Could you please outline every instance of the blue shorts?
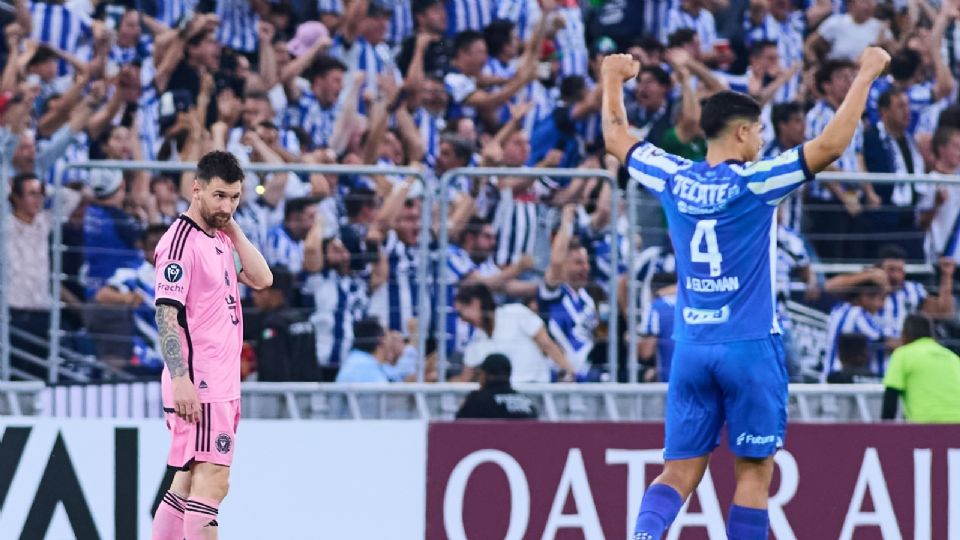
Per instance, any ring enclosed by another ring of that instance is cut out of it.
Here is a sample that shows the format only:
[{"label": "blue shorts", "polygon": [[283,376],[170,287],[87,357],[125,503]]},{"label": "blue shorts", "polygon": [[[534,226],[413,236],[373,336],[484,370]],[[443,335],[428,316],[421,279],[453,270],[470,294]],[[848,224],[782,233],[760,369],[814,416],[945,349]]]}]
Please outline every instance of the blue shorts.
[{"label": "blue shorts", "polygon": [[782,447],[786,429],[788,380],[785,349],[780,335],[773,335],[768,338],[711,344],[676,342],[667,398],[665,460],[687,459],[708,454],[719,444],[721,429],[726,421],[729,448],[738,457],[763,458],[773,454]]}]

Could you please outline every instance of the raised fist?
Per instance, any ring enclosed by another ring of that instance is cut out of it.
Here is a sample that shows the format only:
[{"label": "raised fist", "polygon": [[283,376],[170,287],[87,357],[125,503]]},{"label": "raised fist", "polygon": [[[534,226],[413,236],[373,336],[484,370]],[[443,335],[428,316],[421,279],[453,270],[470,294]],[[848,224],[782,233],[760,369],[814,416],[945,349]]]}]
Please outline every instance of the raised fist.
[{"label": "raised fist", "polygon": [[874,79],[881,75],[888,65],[891,58],[889,54],[883,49],[879,47],[869,47],[865,49],[860,58],[860,71]]},{"label": "raised fist", "polygon": [[622,81],[626,81],[636,77],[640,69],[640,62],[635,59],[629,54],[613,54],[605,57],[601,67],[601,73],[604,78],[611,77],[615,77]]}]

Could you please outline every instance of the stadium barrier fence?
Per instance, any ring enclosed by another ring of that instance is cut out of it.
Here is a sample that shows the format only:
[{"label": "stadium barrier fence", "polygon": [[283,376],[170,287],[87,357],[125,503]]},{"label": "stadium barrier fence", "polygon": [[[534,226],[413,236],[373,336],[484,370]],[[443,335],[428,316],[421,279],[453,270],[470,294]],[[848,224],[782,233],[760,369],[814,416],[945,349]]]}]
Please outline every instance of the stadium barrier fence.
[{"label": "stadium barrier fence", "polygon": [[[413,383],[367,384],[243,382],[242,386],[243,418],[303,420],[384,420],[452,420],[466,394],[478,388],[474,383]],[[0,415],[17,415],[63,418],[106,418],[129,419],[162,417],[160,382],[154,381],[62,384],[45,386],[39,381],[0,383]],[[516,385],[516,390],[534,399],[543,420],[566,422],[599,421],[660,421],[664,419],[667,385],[663,383],[530,383]],[[789,387],[789,413],[791,421],[872,423],[879,421],[884,388],[877,384],[837,385],[794,384]]]},{"label": "stadium barrier fence", "polygon": [[[56,185],[52,191],[52,211],[54,218],[51,245],[51,288],[53,303],[50,314],[49,343],[46,365],[48,372],[47,382],[53,384],[60,380],[60,368],[65,356],[61,351],[61,340],[64,336],[61,327],[61,315],[64,306],[60,299],[63,280],[67,277],[63,273],[63,255],[66,250],[63,240],[63,230],[62,185]],[[422,194],[427,208],[432,201],[432,190],[427,188],[425,176],[421,170],[411,167],[388,167],[365,165],[249,164],[243,166],[245,172],[258,173],[288,172],[299,173],[414,176],[424,185]],[[190,172],[196,170],[196,162],[173,162],[105,160],[93,160],[68,164],[68,168],[151,171],[158,172]],[[9,380],[11,347],[6,346],[10,343],[10,317],[8,300],[5,294],[0,294],[0,368],[0,379]],[[430,212],[422,212],[418,245],[429,246]],[[428,250],[420,249],[418,269],[425,280],[429,256]],[[6,257],[0,257],[0,285],[7,286],[6,280]],[[427,330],[422,328],[418,332],[419,351],[425,350]],[[4,198],[0,223],[5,224],[9,201]],[[0,245],[5,245],[5,229],[0,228]],[[418,360],[421,380],[423,371],[423,358],[421,354]],[[108,365],[99,362],[98,366],[107,371],[112,371]],[[0,171],[5,175],[6,171],[0,166]],[[40,359],[33,358],[31,364]],[[87,359],[95,363],[95,359]],[[66,356],[70,359],[69,351]],[[7,181],[6,176],[1,179]]]},{"label": "stadium barrier fence", "polygon": [[[435,312],[437,316],[436,328],[438,363],[438,377],[441,382],[446,381],[447,367],[447,352],[445,344],[448,337],[446,325],[448,309],[447,288],[449,278],[447,274],[447,261],[449,241],[449,232],[446,226],[449,206],[446,194],[452,179],[463,176],[473,178],[481,176],[509,176],[529,178],[598,178],[609,184],[611,188],[610,242],[612,246],[618,246],[619,237],[616,225],[619,217],[621,195],[617,183],[617,177],[604,169],[525,168],[491,167],[465,167],[447,171],[441,176],[438,191],[439,196],[440,222],[438,244],[438,269],[440,285],[437,289],[438,298]],[[616,272],[611,272],[611,277],[606,289],[608,310],[607,359],[610,380],[617,381],[618,350],[617,283],[618,276]],[[611,249],[610,267],[616,269],[619,263],[619,254],[617,249]],[[426,285],[421,283],[421,288]]]}]

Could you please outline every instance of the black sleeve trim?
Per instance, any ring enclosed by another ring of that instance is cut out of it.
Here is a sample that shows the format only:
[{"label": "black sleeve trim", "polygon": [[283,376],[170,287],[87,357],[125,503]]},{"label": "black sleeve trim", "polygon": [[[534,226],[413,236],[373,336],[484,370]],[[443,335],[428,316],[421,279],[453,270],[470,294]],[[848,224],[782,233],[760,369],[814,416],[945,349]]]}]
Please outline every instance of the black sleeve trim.
[{"label": "black sleeve trim", "polygon": [[640,140],[633,144],[625,156],[623,166],[627,167],[630,157],[634,152],[637,148],[647,143],[645,140]]},{"label": "black sleeve trim", "polygon": [[184,305],[180,302],[176,300],[168,298],[157,298],[154,305],[158,307],[162,305],[170,306],[175,308],[179,311],[184,311],[185,309]]},{"label": "black sleeve trim", "polygon": [[804,145],[802,144],[797,146],[798,152],[798,158],[800,162],[803,173],[806,181],[812,181],[815,177],[814,173],[811,172],[805,158],[804,151]]}]

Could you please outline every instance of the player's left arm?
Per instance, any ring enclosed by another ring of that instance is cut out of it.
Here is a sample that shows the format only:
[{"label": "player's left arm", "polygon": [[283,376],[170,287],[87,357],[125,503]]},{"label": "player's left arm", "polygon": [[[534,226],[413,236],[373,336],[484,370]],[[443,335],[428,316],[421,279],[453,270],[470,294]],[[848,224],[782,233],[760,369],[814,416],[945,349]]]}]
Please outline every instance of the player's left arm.
[{"label": "player's left arm", "polygon": [[890,54],[878,47],[868,47],[861,56],[859,70],[849,90],[835,115],[817,137],[803,145],[803,154],[808,170],[815,174],[823,170],[841,156],[853,139],[866,106],[870,88],[873,82],[886,68],[890,60]]},{"label": "player's left arm", "polygon": [[241,268],[238,272],[238,278],[240,282],[256,290],[261,290],[272,285],[273,275],[264,257],[250,241],[235,220],[231,219],[230,223],[224,231],[233,243],[241,264]]},{"label": "player's left arm", "polygon": [[637,76],[640,69],[640,63],[627,54],[613,54],[604,58],[601,69],[601,75],[603,91],[601,112],[603,137],[606,151],[615,157],[622,163],[626,163],[628,154],[633,147],[638,143],[639,139],[629,133],[627,117],[623,96],[623,83]]}]

